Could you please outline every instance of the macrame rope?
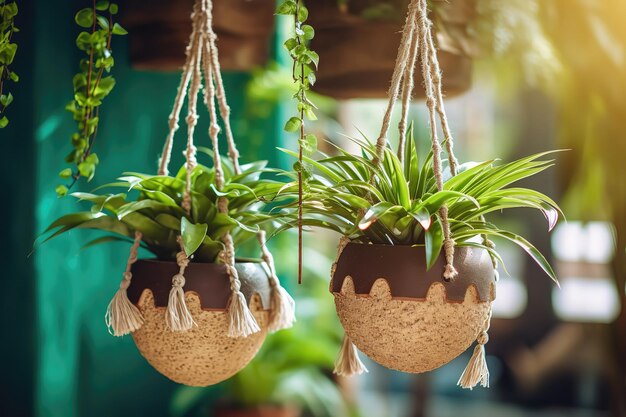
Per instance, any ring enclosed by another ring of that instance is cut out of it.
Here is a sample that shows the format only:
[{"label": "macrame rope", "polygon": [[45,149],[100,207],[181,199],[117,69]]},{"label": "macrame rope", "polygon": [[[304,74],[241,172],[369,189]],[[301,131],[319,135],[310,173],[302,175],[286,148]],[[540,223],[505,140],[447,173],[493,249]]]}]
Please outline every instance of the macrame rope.
[{"label": "macrame rope", "polygon": [[[190,37],[189,43],[186,48],[186,61],[184,65],[180,82],[175,99],[174,105],[169,117],[169,131],[163,149],[159,164],[158,175],[168,175],[168,167],[171,157],[174,136],[179,127],[178,122],[188,88],[192,73],[192,67],[194,59],[192,55],[196,53],[194,46],[198,43],[199,32],[197,29],[197,25],[193,24],[193,28]],[[200,4],[196,1],[192,15],[192,22],[199,18],[200,10]]]},{"label": "macrame rope", "polygon": [[241,171],[239,163],[239,153],[236,146],[230,122],[230,108],[227,102],[221,71],[219,60],[219,55],[216,43],[217,37],[212,28],[212,6],[211,1],[208,1],[208,9],[206,26],[208,39],[208,47],[207,51],[213,71],[213,75],[215,80],[216,94],[220,113],[223,123],[228,146],[228,153],[234,167],[235,174],[238,175]]},{"label": "macrame rope", "polygon": [[[183,209],[189,214],[191,210],[191,184],[193,171],[197,165],[196,154],[197,150],[193,142],[193,138],[198,119],[197,110],[197,99],[201,86],[201,51],[197,50],[192,56],[193,60],[192,64],[193,72],[189,91],[188,110],[188,114],[186,118],[186,122],[188,127],[187,134],[187,145],[184,153],[186,161],[186,183],[185,190],[183,194],[182,205]],[[201,44],[204,36],[201,32],[199,40]]]},{"label": "macrame rope", "polygon": [[403,78],[402,95],[402,109],[401,118],[398,126],[399,134],[399,141],[397,153],[399,159],[401,163],[404,161],[405,145],[407,121],[413,89],[414,89],[414,78],[413,76],[418,54],[419,47],[418,36],[414,33],[412,37],[410,51],[409,59],[405,67]]},{"label": "macrame rope", "polygon": [[[202,6],[202,19],[200,23],[202,36],[205,41],[200,48],[201,62],[204,71],[206,88],[205,89],[204,100],[209,112],[210,119],[209,134],[212,143],[215,174],[215,184],[217,189],[221,191],[224,186],[224,175],[220,157],[218,136],[220,129],[218,122],[215,103],[217,94],[222,96],[224,105],[220,109],[226,129],[230,129],[230,123],[226,121],[229,117],[229,110],[225,100],[223,85],[219,71],[215,66],[213,57],[217,58],[215,42],[215,35],[212,30],[212,3],[208,0],[197,0]],[[221,238],[225,248],[220,252],[219,261],[225,265],[230,282],[231,296],[228,303],[227,312],[229,319],[228,337],[246,337],[261,330],[249,307],[241,290],[241,284],[235,265],[235,250],[232,237],[228,231]],[[228,200],[224,197],[218,197],[217,206],[219,212],[228,214]],[[235,153],[231,153],[231,158],[236,157]],[[227,133],[230,137],[232,140],[232,133]]]},{"label": "macrame rope", "polygon": [[443,131],[451,176],[455,176],[457,172],[458,161],[457,161],[453,151],[453,138],[449,126],[443,102],[442,85],[442,77],[438,59],[431,29],[432,24],[427,20],[426,29],[428,34],[427,37],[428,42],[427,46],[431,64],[431,70],[434,86],[436,109],[440,119],[442,130]]},{"label": "macrame rope", "polygon": [[123,278],[116,293],[109,304],[105,316],[105,322],[110,333],[116,336],[122,336],[139,329],[143,324],[144,320],[142,315],[138,308],[129,301],[127,294],[127,290],[131,283],[132,275],[131,269],[133,264],[137,261],[138,255],[138,249],[140,245],[142,237],[141,232],[136,231],[133,244],[131,248],[125,271],[123,274]]},{"label": "macrame rope", "polygon": [[176,256],[177,263],[179,267],[179,271],[172,279],[172,287],[169,294],[167,308],[165,314],[165,318],[166,324],[171,331],[188,331],[196,324],[186,305],[185,296],[183,288],[185,284],[184,272],[189,264],[189,259],[183,247],[182,239],[179,235],[177,239],[180,250]]},{"label": "macrame rope", "polygon": [[380,134],[376,143],[376,156],[372,163],[377,166],[383,158],[384,154],[384,149],[387,143],[387,136],[395,103],[398,97],[401,83],[403,78],[405,66],[409,60],[413,34],[416,23],[417,9],[416,0],[414,0],[410,3],[405,24],[402,34],[401,40],[391,82],[391,86],[388,94],[389,100],[383,120]]},{"label": "macrame rope", "polygon": [[[433,168],[436,184],[439,191],[443,191],[443,178],[441,156],[441,146],[439,142],[437,131],[437,116],[438,98],[440,94],[436,93],[435,81],[433,79],[434,66],[433,61],[437,61],[436,53],[430,54],[430,46],[432,42],[432,34],[430,30],[430,22],[428,15],[426,0],[416,0],[418,3],[417,31],[419,35],[420,56],[422,63],[422,73],[426,96],[426,102],[429,113],[429,121],[431,133],[433,160]],[[448,209],[444,204],[439,212],[443,229],[444,239],[443,246],[446,263],[443,274],[443,278],[447,281],[453,281],[459,274],[453,265],[454,257],[454,242],[451,236],[450,227],[448,219]],[[445,112],[443,109],[443,103],[440,103],[441,113],[445,119]],[[452,154],[450,161],[454,163],[455,159]],[[452,148],[448,147],[448,152],[452,152]],[[441,76],[437,69],[437,76]]]}]

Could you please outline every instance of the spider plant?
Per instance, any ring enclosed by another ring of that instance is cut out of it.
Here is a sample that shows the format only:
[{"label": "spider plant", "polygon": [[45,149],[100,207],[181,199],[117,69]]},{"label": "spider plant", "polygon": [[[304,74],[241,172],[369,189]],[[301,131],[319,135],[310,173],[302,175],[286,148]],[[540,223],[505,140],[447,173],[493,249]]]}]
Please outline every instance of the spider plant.
[{"label": "spider plant", "polygon": [[[486,249],[496,261],[501,259],[488,238],[493,237],[504,238],[523,248],[555,282],[555,273],[543,255],[529,242],[520,235],[501,228],[485,219],[489,214],[507,209],[524,207],[536,209],[543,213],[551,231],[562,213],[557,204],[546,195],[531,189],[511,186],[515,182],[539,173],[553,165],[553,160],[540,159],[553,152],[538,153],[509,163],[499,164],[497,160],[462,164],[454,177],[446,176],[442,192],[436,188],[431,151],[420,161],[412,131],[410,128],[405,143],[405,158],[403,163],[388,147],[379,165],[373,163],[376,153],[375,146],[367,140],[350,138],[362,148],[362,155],[354,155],[338,147],[338,156],[323,155],[318,161],[310,158],[306,160],[312,167],[304,199],[305,225],[333,230],[347,237],[353,242],[394,245],[425,245],[427,267],[431,267],[439,257],[443,243],[443,230],[439,211],[444,204],[448,207],[451,236],[458,246],[470,246]],[[281,228],[293,227],[293,202],[284,206],[287,220]],[[295,183],[283,187],[279,194],[293,198]],[[292,151],[282,150],[292,155]]]},{"label": "spider plant", "polygon": [[[142,246],[162,260],[175,260],[179,247],[176,236],[181,235],[186,253],[201,262],[214,262],[223,247],[220,239],[226,232],[230,232],[236,246],[255,236],[260,226],[270,222],[271,216],[263,212],[264,199],[273,197],[282,184],[268,179],[261,179],[261,174],[273,171],[265,167],[268,161],[257,161],[241,166],[241,173],[236,176],[231,162],[226,158],[221,158],[224,174],[224,187],[219,191],[215,186],[215,168],[198,164],[191,174],[191,209],[189,215],[182,207],[182,198],[185,187],[186,170],[183,166],[175,176],[150,175],[130,172],[126,173],[115,182],[101,186],[92,193],[77,192],[70,195],[80,200],[91,203],[91,209],[62,216],[51,224],[43,234],[50,233],[45,241],[75,229],[95,229],[106,231],[106,235],[87,243],[85,247],[112,241],[132,241],[135,231],[142,232]],[[218,213],[217,202],[219,197],[227,197],[229,205],[229,214]],[[121,189],[125,191],[120,193],[99,193],[100,189]],[[198,148],[202,152],[212,157],[212,151],[206,148]]]}]

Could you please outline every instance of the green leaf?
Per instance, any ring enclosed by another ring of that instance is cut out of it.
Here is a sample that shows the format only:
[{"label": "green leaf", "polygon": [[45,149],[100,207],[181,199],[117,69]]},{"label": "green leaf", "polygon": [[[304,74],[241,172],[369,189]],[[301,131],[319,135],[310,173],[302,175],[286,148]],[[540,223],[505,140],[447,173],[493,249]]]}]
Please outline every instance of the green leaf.
[{"label": "green leaf", "polygon": [[308,10],[305,6],[301,5],[300,5],[298,9],[298,11],[297,20],[301,23],[306,21],[309,15]]},{"label": "green leaf", "polygon": [[111,3],[109,8],[109,12],[113,15],[116,15],[118,13],[119,9],[117,4],[115,3]]},{"label": "green leaf", "polygon": [[14,43],[9,43],[4,45],[0,49],[0,64],[7,66],[13,62],[15,55],[17,51],[18,45]]},{"label": "green leaf", "polygon": [[109,7],[109,1],[107,0],[98,0],[96,3],[96,9],[100,11],[106,11]]},{"label": "green leaf", "polygon": [[9,92],[8,94],[4,95],[0,95],[0,104],[6,107],[12,103],[13,99],[13,95]]},{"label": "green leaf", "polygon": [[80,27],[87,28],[92,27],[93,23],[93,17],[94,13],[91,8],[85,8],[78,11],[75,16],[75,21]]},{"label": "green leaf", "polygon": [[112,32],[115,35],[125,35],[129,33],[120,25],[121,24],[116,23],[115,23],[113,27]]},{"label": "green leaf", "polygon": [[208,229],[208,224],[196,224],[192,223],[183,216],[181,219],[181,234],[183,243],[183,247],[187,256],[190,256],[198,249],[205,237]]},{"label": "green leaf", "polygon": [[287,0],[279,5],[276,10],[276,14],[283,15],[291,15],[295,13],[296,7],[296,2],[293,0]]},{"label": "green leaf", "polygon": [[19,77],[17,73],[13,72],[10,72],[9,76],[12,81],[17,82],[19,81]]},{"label": "green leaf", "polygon": [[0,117],[0,128],[5,128],[9,123],[9,119],[5,116],[4,115],[1,119]]},{"label": "green leaf", "polygon": [[313,27],[309,25],[302,25],[301,29],[303,33],[303,38],[308,41],[309,40],[313,39],[315,35],[315,32]]},{"label": "green leaf", "polygon": [[96,17],[98,24],[102,29],[107,30],[109,29],[109,23],[107,19],[104,16],[98,15]]},{"label": "green leaf", "polygon": [[66,179],[71,177],[73,173],[71,169],[69,168],[65,168],[67,169],[62,170],[59,174],[60,177]]},{"label": "green leaf", "polygon": [[300,128],[302,124],[302,120],[300,118],[296,117],[291,117],[286,123],[284,129],[285,131],[290,132],[297,132]]},{"label": "green leaf", "polygon": [[[55,189],[55,191],[58,197],[62,197],[66,195],[68,191],[68,189],[66,186],[62,185],[58,185]],[[0,122],[0,127],[2,127],[1,123],[1,119]]]},{"label": "green leaf", "polygon": [[298,41],[294,38],[288,38],[284,43],[284,47],[289,51],[293,50],[298,44]]},{"label": "green leaf", "polygon": [[430,269],[436,262],[440,255],[443,244],[443,229],[440,221],[438,216],[429,229],[425,231],[425,250],[427,265],[427,269]]}]

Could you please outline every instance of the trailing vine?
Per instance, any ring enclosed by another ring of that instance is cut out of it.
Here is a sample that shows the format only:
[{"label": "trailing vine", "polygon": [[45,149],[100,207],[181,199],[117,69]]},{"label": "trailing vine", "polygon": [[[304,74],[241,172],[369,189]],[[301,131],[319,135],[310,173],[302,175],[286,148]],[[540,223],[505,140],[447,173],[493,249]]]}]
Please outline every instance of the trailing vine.
[{"label": "trailing vine", "polygon": [[313,27],[305,23],[308,17],[308,9],[302,4],[301,0],[285,0],[277,6],[277,14],[293,16],[294,20],[294,35],[285,41],[284,46],[292,59],[292,76],[298,90],[294,96],[297,102],[297,109],[298,115],[290,118],[286,123],[284,129],[285,131],[299,134],[298,145],[298,160],[294,166],[298,180],[298,282],[301,283],[302,279],[303,192],[307,181],[311,174],[311,168],[303,162],[303,157],[311,155],[317,148],[317,137],[313,134],[307,134],[305,130],[305,120],[317,120],[314,110],[316,107],[306,95],[316,80],[315,71],[319,62],[319,55],[307,46],[314,37],[315,32]]},{"label": "trailing vine", "polygon": [[112,55],[111,44],[113,35],[124,35],[128,32],[117,23],[113,23],[113,16],[118,13],[118,5],[105,0],[93,0],[92,7],[79,10],[75,16],[75,21],[78,26],[90,30],[80,32],[76,39],[76,46],[86,54],[86,58],[80,59],[80,71],[73,77],[74,99],[66,106],[66,110],[72,113],[74,120],[77,124],[77,130],[71,135],[71,142],[73,149],[66,157],[66,162],[73,165],[73,168],[66,168],[59,173],[59,177],[72,181],[67,185],[57,185],[56,190],[58,196],[64,196],[68,191],[81,177],[85,177],[89,182],[93,177],[99,162],[97,154],[92,151],[96,139],[99,121],[99,113],[102,100],[111,92],[115,85],[115,79],[109,74],[114,64],[114,59]]},{"label": "trailing vine", "polygon": [[5,0],[0,0],[0,128],[4,128],[9,124],[9,120],[5,114],[7,107],[13,102],[13,96],[10,92],[4,93],[4,83],[9,80],[15,82],[19,82],[19,76],[14,72],[10,68],[18,48],[17,44],[11,42],[13,34],[19,31],[13,22],[18,13],[18,7],[16,2],[6,3]]}]

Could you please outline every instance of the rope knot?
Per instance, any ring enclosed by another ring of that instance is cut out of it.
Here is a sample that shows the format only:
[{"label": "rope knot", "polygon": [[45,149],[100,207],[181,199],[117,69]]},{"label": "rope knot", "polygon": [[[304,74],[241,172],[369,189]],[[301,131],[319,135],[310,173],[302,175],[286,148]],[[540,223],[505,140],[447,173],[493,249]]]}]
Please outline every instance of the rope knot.
[{"label": "rope knot", "polygon": [[210,137],[217,137],[221,129],[220,128],[216,123],[211,123],[210,127],[209,128],[209,133]]},{"label": "rope knot", "polygon": [[478,344],[483,345],[487,344],[489,340],[489,336],[488,336],[487,332],[484,331],[480,333],[476,340]]},{"label": "rope knot", "polygon": [[458,272],[454,266],[450,263],[449,263],[445,265],[445,268],[443,274],[443,278],[446,282],[450,282],[455,280],[458,276]]},{"label": "rope knot", "polygon": [[193,125],[197,124],[198,116],[198,115],[194,113],[187,115],[186,119],[185,119],[188,125]]},{"label": "rope knot", "polygon": [[189,259],[184,251],[181,251],[176,254],[176,259],[178,266],[183,267],[187,267],[189,263]]},{"label": "rope knot", "polygon": [[124,290],[128,289],[131,283],[132,275],[132,273],[128,271],[127,271],[123,273],[123,278],[119,286],[120,289]]},{"label": "rope knot", "polygon": [[173,276],[172,281],[172,286],[175,287],[180,287],[180,288],[184,287],[186,281],[185,280],[184,276],[181,274],[177,274]]}]

